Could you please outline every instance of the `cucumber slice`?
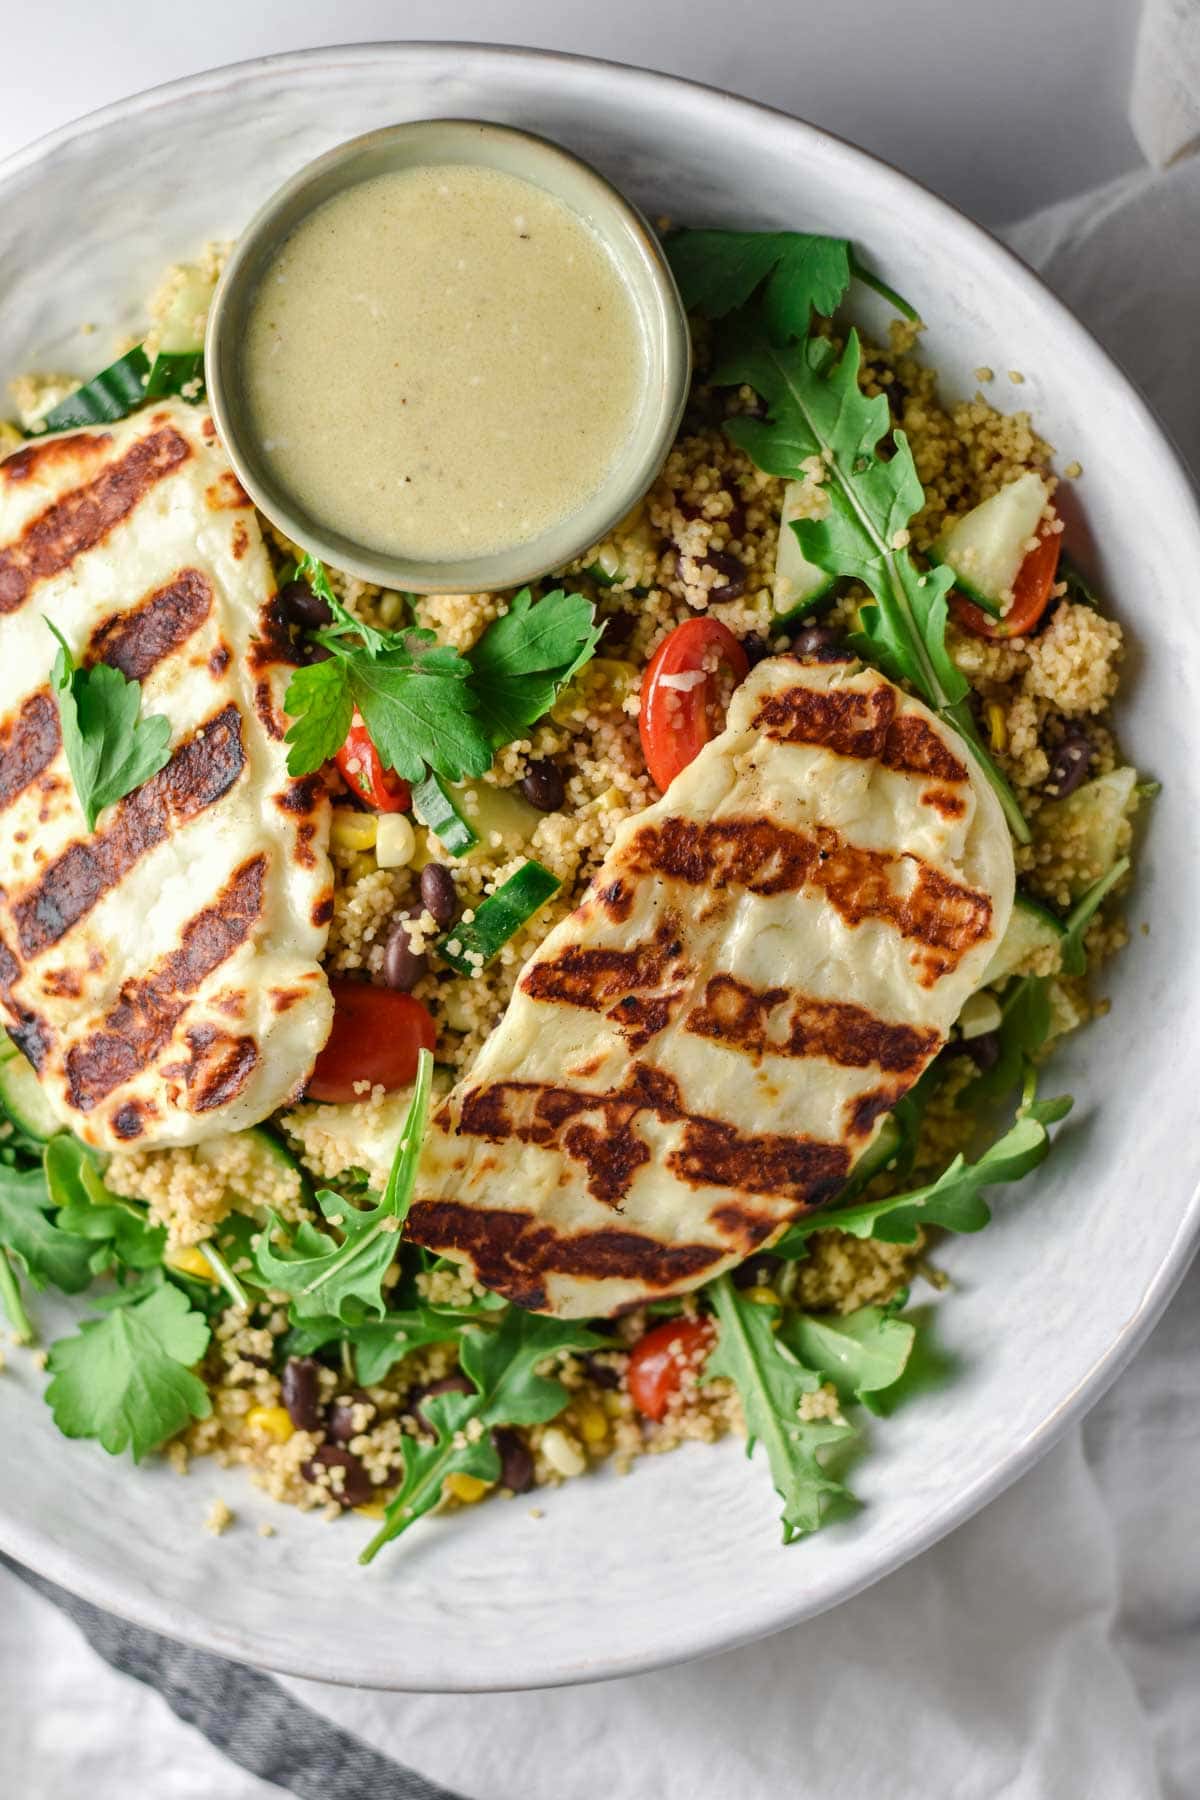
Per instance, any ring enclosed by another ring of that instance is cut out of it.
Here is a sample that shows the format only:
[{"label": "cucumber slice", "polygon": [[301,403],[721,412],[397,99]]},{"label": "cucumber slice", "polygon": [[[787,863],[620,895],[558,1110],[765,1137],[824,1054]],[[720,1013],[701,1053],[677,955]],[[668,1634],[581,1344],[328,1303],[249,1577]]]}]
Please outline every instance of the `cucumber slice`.
[{"label": "cucumber slice", "polygon": [[811,484],[803,480],[793,480],[787,484],[784,493],[776,558],[773,603],[777,621],[789,622],[804,615],[815,603],[832,589],[836,578],[827,571],[819,568],[805,559],[791,521],[807,515],[807,500],[811,492]]},{"label": "cucumber slice", "polygon": [[0,1068],[0,1106],[14,1124],[32,1138],[43,1143],[64,1129],[63,1123],[54,1112],[33,1067],[6,1037],[7,1052]]},{"label": "cucumber slice", "polygon": [[998,616],[1010,595],[1030,539],[1037,535],[1040,519],[1051,495],[1042,476],[1029,471],[950,524],[928,553],[932,560],[952,567],[958,587],[989,611]]},{"label": "cucumber slice", "polygon": [[1015,898],[1007,930],[984,974],[981,986],[986,987],[1012,974],[1029,958],[1046,948],[1057,947],[1065,933],[1065,927],[1055,915],[1036,901],[1019,894]]},{"label": "cucumber slice", "polygon": [[1132,810],[1136,798],[1137,770],[1124,766],[1083,784],[1072,795],[1044,804],[1038,816],[1038,836],[1071,843],[1078,872],[1070,886],[1071,898],[1077,899],[1108,872],[1117,860],[1122,824]]}]

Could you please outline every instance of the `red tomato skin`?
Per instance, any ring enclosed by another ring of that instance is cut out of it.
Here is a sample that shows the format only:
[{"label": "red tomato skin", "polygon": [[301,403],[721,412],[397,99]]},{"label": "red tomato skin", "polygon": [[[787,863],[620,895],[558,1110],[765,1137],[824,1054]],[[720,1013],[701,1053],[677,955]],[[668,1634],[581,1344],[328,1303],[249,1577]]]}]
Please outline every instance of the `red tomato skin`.
[{"label": "red tomato skin", "polygon": [[356,981],[334,979],[330,984],[334,1002],[334,1017],[330,1036],[319,1055],[306,1088],[307,1099],[339,1103],[357,1100],[356,1083],[367,1081],[391,1091],[409,1085],[416,1075],[419,1048],[435,1049],[437,1027],[427,1009],[409,994]]},{"label": "red tomato skin", "polygon": [[749,671],[748,659],[740,643],[722,623],[702,615],[682,622],[661,642],[642,678],[639,732],[648,769],[660,791],[665,791],[675,776],[691,763],[702,748],[723,726],[714,716],[715,698],[711,676],[686,691],[663,685],[663,676],[691,674],[702,669],[706,658],[714,652],[740,684]]},{"label": "red tomato skin", "polygon": [[665,1416],[672,1398],[679,1390],[685,1370],[699,1371],[715,1337],[715,1327],[708,1317],[670,1319],[646,1333],[638,1342],[631,1353],[627,1378],[630,1395],[639,1411],[651,1421],[660,1422]]},{"label": "red tomato skin", "polygon": [[411,787],[392,770],[385,768],[361,718],[356,713],[344,745],[336,752],[335,762],[347,786],[376,810],[384,812],[407,811],[411,805]]},{"label": "red tomato skin", "polygon": [[958,622],[978,636],[994,640],[1003,640],[1026,635],[1038,625],[1051,599],[1061,548],[1061,533],[1049,524],[1042,527],[1036,547],[1027,554],[1017,574],[1013,590],[1013,603],[1003,618],[994,618],[959,593],[952,594],[953,611]]}]

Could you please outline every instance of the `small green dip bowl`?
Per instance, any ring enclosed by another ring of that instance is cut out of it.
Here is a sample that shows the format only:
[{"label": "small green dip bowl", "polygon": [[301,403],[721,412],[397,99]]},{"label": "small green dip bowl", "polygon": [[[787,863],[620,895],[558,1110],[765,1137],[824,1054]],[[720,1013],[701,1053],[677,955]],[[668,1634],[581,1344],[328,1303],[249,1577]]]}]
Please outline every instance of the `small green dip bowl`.
[{"label": "small green dip bowl", "polygon": [[[658,239],[640,211],[589,165],[550,140],[511,127],[475,120],[433,119],[382,128],[340,145],[301,169],[260,209],[238,240],[219,284],[210,315],[205,350],[207,393],[218,431],[240,481],[261,511],[288,537],[339,570],[389,589],[421,593],[507,590],[563,567],[607,535],[644,496],[664,463],[682,419],[691,373],[690,335],[682,302]],[[632,302],[641,337],[646,374],[624,448],[589,499],[539,535],[483,555],[438,562],[382,552],[341,533],[331,522],[309,511],[283,486],[254,429],[241,363],[251,304],[278,251],[297,226],[328,199],[366,180],[402,169],[452,164],[486,167],[526,180],[563,201],[599,239],[611,258]]]}]

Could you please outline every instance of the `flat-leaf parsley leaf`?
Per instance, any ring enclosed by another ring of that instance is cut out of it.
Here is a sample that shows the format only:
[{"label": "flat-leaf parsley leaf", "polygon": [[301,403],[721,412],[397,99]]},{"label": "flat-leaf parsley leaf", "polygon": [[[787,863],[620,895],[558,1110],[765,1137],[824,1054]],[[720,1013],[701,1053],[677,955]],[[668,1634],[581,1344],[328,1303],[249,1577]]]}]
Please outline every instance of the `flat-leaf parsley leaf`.
[{"label": "flat-leaf parsley leaf", "polygon": [[89,669],[79,669],[61,633],[49,620],[45,621],[60,645],[53,667],[52,684],[59,712],[64,752],[89,831],[93,831],[100,812],[138,787],[169,761],[170,721],[160,713],[140,719],[141,690],[139,682],[127,680],[120,670],[101,663]]}]

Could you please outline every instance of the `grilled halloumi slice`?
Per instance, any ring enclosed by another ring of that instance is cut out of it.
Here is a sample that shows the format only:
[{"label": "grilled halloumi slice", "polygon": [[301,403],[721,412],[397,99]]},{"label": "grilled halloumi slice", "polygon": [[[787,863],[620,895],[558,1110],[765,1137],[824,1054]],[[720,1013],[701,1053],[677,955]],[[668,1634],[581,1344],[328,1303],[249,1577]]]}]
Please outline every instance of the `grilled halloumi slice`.
[{"label": "grilled halloumi slice", "polygon": [[673,783],[662,800],[624,825],[581,907],[552,931],[524,970],[503,1022],[435,1117],[423,1153],[406,1230],[417,1242],[466,1264],[480,1281],[519,1305],[568,1317],[598,1315],[697,1286],[771,1241],[786,1223],[833,1197],[891,1109],[939,1051],[1008,923],[1014,888],[1013,848],[999,805],[957,736],[880,674],[848,663],[811,665],[783,657],[762,662],[734,694],[726,728]]},{"label": "grilled halloumi slice", "polygon": [[[332,911],[328,798],[320,777],[288,778],[281,699],[289,676],[287,639],[273,620],[274,579],[251,504],[228,467],[206,408],[166,401],[113,426],[34,441],[0,463],[0,1010],[62,1122],[98,1148],[186,1144],[258,1121],[298,1093],[331,1026],[331,997],[320,964]],[[45,619],[61,630],[78,663],[105,661],[142,684],[142,714],[164,713],[171,722],[171,758],[160,772],[102,814],[89,834],[67,767],[49,678],[57,647]]]}]

